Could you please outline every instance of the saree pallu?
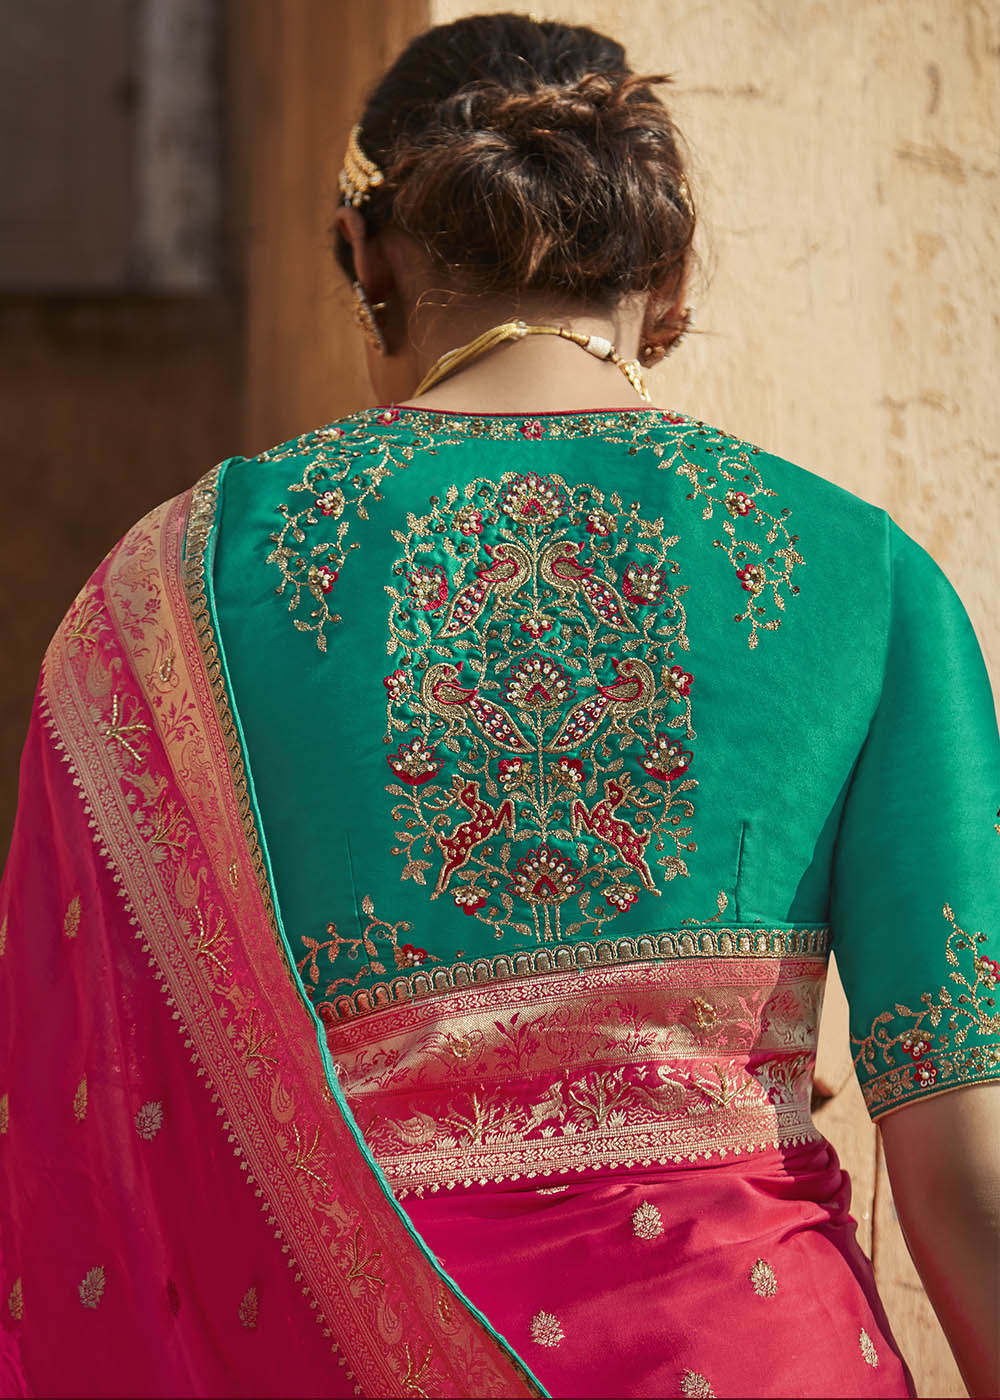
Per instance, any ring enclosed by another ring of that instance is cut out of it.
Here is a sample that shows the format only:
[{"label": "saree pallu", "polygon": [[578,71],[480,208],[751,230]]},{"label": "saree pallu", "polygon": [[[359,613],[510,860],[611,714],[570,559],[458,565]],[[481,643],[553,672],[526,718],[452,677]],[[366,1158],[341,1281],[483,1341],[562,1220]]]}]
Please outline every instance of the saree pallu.
[{"label": "saree pallu", "polygon": [[199,578],[182,575],[190,493],[146,517],[108,557],[75,602],[46,656],[23,762],[19,813],[0,903],[0,1265],[2,1269],[0,1387],[5,1395],[525,1395],[541,1393],[520,1364],[443,1273],[392,1199],[343,1108],[277,944],[262,864],[233,788],[234,734],[197,635],[205,620]]}]

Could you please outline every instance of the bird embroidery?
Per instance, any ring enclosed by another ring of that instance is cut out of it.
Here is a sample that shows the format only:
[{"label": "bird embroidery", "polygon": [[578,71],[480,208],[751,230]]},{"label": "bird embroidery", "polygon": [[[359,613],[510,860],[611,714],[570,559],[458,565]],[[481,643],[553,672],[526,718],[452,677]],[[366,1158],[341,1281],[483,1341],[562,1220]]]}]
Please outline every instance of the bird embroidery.
[{"label": "bird embroidery", "polygon": [[610,714],[612,728],[623,729],[629,719],[651,705],[657,693],[656,679],[650,667],[636,658],[628,658],[620,662],[616,658],[611,661],[617,678],[608,685],[598,685],[596,694],[588,697],[571,709],[551,742],[551,749],[556,752],[570,751],[591,736],[605,717]]},{"label": "bird embroidery", "polygon": [[565,596],[579,591],[590,608],[599,620],[623,632],[634,632],[638,629],[630,619],[624,599],[610,584],[593,577],[595,565],[581,563],[576,557],[580,548],[580,544],[570,539],[553,543],[544,550],[539,565],[539,571],[543,579]]},{"label": "bird embroidery", "polygon": [[483,549],[490,556],[491,564],[476,569],[474,579],[456,594],[438,636],[443,639],[453,638],[470,629],[482,614],[493,592],[507,597],[519,588],[531,577],[532,569],[528,554],[522,547],[505,542],[492,547],[484,544]]}]

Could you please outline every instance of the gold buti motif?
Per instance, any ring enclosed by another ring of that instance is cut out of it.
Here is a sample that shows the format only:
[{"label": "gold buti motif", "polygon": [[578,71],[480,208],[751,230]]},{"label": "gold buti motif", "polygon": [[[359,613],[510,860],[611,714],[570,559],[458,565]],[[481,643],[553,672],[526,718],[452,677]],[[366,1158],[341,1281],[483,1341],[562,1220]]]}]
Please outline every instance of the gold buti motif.
[{"label": "gold buti motif", "polygon": [[106,1285],[106,1278],[104,1266],[98,1266],[91,1269],[85,1276],[78,1286],[78,1291],[81,1303],[85,1308],[96,1309],[102,1298]]},{"label": "gold buti motif", "polygon": [[63,930],[65,937],[72,940],[76,937],[79,927],[81,915],[81,901],[79,896],[75,895],[70,900],[65,913],[63,924]]},{"label": "gold buti motif", "polygon": [[243,1329],[252,1330],[257,1327],[259,1315],[259,1304],[256,1286],[249,1286],[241,1300],[238,1309],[238,1319]]},{"label": "gold buti motif", "polygon": [[402,878],[428,887],[432,899],[445,898],[498,937],[509,934],[541,943],[599,935],[605,925],[688,870],[694,810],[692,676],[677,658],[689,650],[684,585],[663,520],[644,517],[639,503],[587,484],[571,486],[559,475],[522,472],[450,486],[424,516],[410,516],[388,592],[393,668],[383,681],[387,692],[386,756]]},{"label": "gold buti motif", "polygon": [[758,1258],[752,1267],[749,1274],[750,1281],[755,1293],[762,1297],[773,1297],[777,1291],[777,1279],[773,1269],[763,1258]]},{"label": "gold buti motif", "polygon": [[23,1317],[23,1282],[20,1276],[15,1280],[8,1296],[7,1303],[9,1314],[14,1321],[20,1321]]},{"label": "gold buti motif", "polygon": [[149,1141],[155,1138],[161,1128],[163,1120],[163,1104],[159,1101],[149,1101],[140,1108],[135,1115],[134,1122],[137,1133],[143,1139]]},{"label": "gold buti motif", "polygon": [[686,1397],[697,1397],[701,1400],[715,1400],[715,1392],[707,1377],[701,1373],[691,1370],[686,1370],[682,1376],[680,1385],[682,1394]]},{"label": "gold buti motif", "polygon": [[540,1311],[531,1318],[530,1328],[532,1339],[536,1344],[550,1348],[556,1348],[565,1338],[565,1334],[559,1320],[554,1314],[544,1311]]},{"label": "gold buti motif", "polygon": [[633,1213],[631,1218],[635,1236],[639,1239],[646,1240],[654,1239],[663,1233],[664,1227],[661,1212],[657,1207],[648,1201],[643,1201]]},{"label": "gold buti motif", "polygon": [[0,1135],[7,1135],[9,1128],[10,1115],[9,1100],[9,1093],[4,1093],[0,1098]]},{"label": "gold buti motif", "polygon": [[85,1119],[88,1106],[88,1089],[86,1075],[80,1081],[74,1094],[73,1103],[74,1116],[78,1122]]},{"label": "gold buti motif", "polygon": [[7,914],[4,914],[3,918],[0,922],[0,959],[4,956],[6,951],[8,918]]},{"label": "gold buti motif", "polygon": [[861,1353],[865,1361],[873,1368],[879,1366],[879,1359],[877,1351],[873,1342],[866,1330],[862,1328],[859,1335],[859,1344]]}]

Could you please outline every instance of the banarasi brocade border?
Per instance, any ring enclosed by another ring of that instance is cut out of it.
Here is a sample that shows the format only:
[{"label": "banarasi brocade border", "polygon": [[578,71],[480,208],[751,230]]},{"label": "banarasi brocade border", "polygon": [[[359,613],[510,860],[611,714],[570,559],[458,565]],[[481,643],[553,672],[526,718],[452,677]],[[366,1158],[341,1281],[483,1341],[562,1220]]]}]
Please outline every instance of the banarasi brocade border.
[{"label": "banarasi brocade border", "polygon": [[[203,614],[197,634],[184,583],[202,568],[213,518],[218,474],[205,478],[187,561],[180,554],[192,498],[189,492],[146,516],[118,545],[78,597],[46,654],[38,709],[53,747],[69,768],[99,856],[116,881],[122,904],[199,1078],[203,1076],[219,1122],[297,1284],[331,1347],[331,1360],[369,1394],[465,1394],[470,1376],[488,1395],[545,1394],[526,1367],[444,1274],[390,1196],[369,1155],[345,1156],[343,1138],[356,1150],[352,1120],[335,1112],[340,1090],[332,1090],[319,1059],[299,1043],[311,1022],[284,964],[264,949],[271,941],[246,839],[246,808],[227,779],[233,735],[223,737],[215,696],[200,653],[213,634]],[[361,1295],[355,1284],[360,1251],[382,1260],[382,1278],[371,1277],[372,1293]],[[343,1217],[332,1232],[327,1202],[340,1172],[347,1176],[338,1195]],[[153,703],[174,688],[182,716],[159,714]],[[413,1269],[399,1246],[413,1240]]]},{"label": "banarasi brocade border", "polygon": [[706,957],[720,958],[737,957],[767,958],[812,956],[826,961],[832,943],[829,925],[804,928],[704,928],[660,931],[596,941],[575,940],[570,943],[465,960],[436,968],[422,968],[323,1002],[319,1011],[328,1022],[375,1013],[386,1007],[508,980],[584,971],[594,967]]}]

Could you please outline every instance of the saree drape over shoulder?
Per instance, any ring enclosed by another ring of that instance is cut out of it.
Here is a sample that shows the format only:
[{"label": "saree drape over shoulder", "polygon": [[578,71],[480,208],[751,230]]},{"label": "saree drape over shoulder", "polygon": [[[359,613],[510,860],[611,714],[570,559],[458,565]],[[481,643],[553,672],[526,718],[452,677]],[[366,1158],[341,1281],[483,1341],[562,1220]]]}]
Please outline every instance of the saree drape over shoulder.
[{"label": "saree drape over shoulder", "polygon": [[22,769],[20,808],[0,903],[0,1392],[37,1395],[907,1396],[915,1393],[854,1232],[848,1178],[809,1114],[817,1029],[831,948],[848,993],[856,1068],[871,1116],[1000,1074],[999,738],[984,662],[964,609],[936,564],[883,513],[803,470],[687,417],[652,410],[529,417],[384,410],[359,413],[253,459],[232,459],[134,527],[78,596],[46,654]]}]

